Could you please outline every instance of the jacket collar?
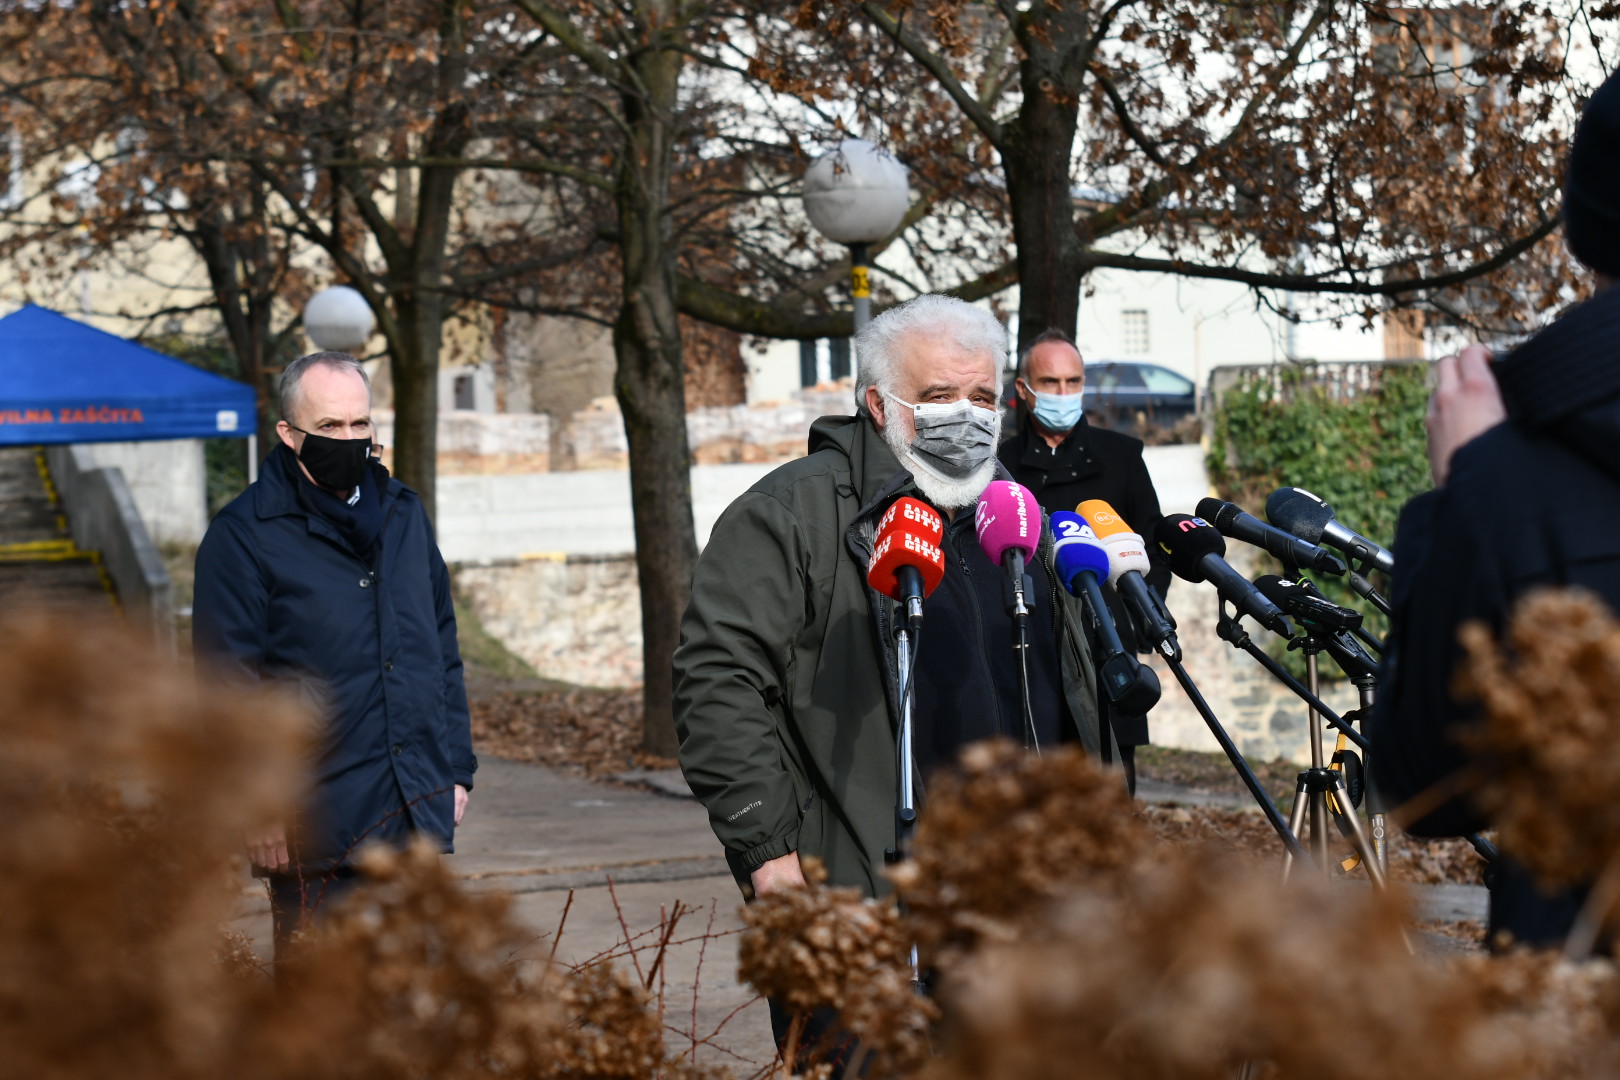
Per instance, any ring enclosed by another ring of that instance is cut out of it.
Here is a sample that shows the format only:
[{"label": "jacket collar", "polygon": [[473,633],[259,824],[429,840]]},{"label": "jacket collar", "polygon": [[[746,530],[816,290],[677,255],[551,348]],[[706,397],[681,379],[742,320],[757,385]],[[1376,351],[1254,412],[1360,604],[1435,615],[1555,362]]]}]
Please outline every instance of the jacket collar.
[{"label": "jacket collar", "polygon": [[855,497],[864,514],[873,503],[897,493],[915,488],[914,479],[889,448],[865,411],[853,416],[824,416],[812,423],[808,449],[811,454],[823,449],[835,449],[850,461],[851,479]]},{"label": "jacket collar", "polygon": [[[299,476],[296,455],[283,443],[278,442],[262,464],[258,479],[253,486],[253,506],[256,517],[262,520],[288,515],[319,519],[319,515],[311,515],[299,497],[297,486]],[[382,496],[385,503],[410,489],[390,475]]]},{"label": "jacket collar", "polygon": [[1541,430],[1620,395],[1620,359],[1614,343],[1620,338],[1620,286],[1613,286],[1577,306],[1525,342],[1494,367],[1510,417],[1531,430]]}]

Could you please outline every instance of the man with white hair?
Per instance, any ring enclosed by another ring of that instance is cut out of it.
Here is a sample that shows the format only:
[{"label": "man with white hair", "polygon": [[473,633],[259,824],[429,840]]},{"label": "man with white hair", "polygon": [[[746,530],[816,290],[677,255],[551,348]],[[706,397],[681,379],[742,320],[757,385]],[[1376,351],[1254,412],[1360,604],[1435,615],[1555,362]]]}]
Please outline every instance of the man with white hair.
[{"label": "man with white hair", "polygon": [[[946,574],[924,605],[927,619],[914,666],[916,757],[921,778],[954,762],[962,746],[983,738],[1023,738],[1023,717],[1011,619],[1003,603],[1004,569],[990,561],[976,541],[972,508],[990,481],[1004,474],[996,458],[1000,373],[1007,357],[1006,332],[991,314],[954,298],[927,294],[883,313],[860,334],[856,416],[821,417],[811,428],[808,456],[778,468],[735,501],[717,523],[696,571],[675,660],[675,713],[686,780],[706,807],[739,885],[758,896],[803,883],[801,856],[817,857],[834,885],[853,886],[873,896],[888,892],[884,853],[895,847],[898,703],[892,600],[866,585],[878,518],[902,495],[922,498],[943,513]],[[1052,574],[1049,538],[1029,566],[1035,587],[1028,661],[1033,712],[1040,746],[1078,740],[1092,754],[1114,759],[1098,721],[1097,685],[1080,609]]]}]

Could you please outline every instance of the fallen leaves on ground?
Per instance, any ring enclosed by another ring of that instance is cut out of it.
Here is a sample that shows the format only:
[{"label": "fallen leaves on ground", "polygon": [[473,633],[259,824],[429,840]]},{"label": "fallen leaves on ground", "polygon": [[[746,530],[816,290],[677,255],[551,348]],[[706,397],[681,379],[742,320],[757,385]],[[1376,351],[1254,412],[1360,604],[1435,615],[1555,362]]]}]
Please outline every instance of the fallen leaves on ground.
[{"label": "fallen leaves on ground", "polygon": [[676,768],[676,761],[642,752],[642,689],[610,690],[572,687],[562,690],[531,692],[504,690],[478,695],[470,701],[473,740],[477,749],[492,756],[550,767],[568,773],[595,778],[609,777],[634,769]]}]

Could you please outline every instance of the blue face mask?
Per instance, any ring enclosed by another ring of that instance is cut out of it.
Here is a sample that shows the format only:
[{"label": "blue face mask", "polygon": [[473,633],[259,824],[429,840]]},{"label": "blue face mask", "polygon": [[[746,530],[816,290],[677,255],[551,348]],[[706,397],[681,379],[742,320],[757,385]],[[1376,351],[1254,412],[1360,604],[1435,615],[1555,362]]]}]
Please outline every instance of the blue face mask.
[{"label": "blue face mask", "polygon": [[1047,430],[1055,432],[1066,432],[1073,428],[1079,421],[1083,411],[1083,392],[1061,395],[1033,392],[1035,402],[1032,412],[1037,421]]}]

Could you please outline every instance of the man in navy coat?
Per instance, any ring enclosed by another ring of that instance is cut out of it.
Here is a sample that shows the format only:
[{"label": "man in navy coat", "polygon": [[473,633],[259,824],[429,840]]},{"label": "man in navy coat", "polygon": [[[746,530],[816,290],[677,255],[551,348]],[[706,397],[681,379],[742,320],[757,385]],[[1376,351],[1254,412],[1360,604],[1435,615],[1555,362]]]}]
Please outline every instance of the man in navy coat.
[{"label": "man in navy coat", "polygon": [[311,914],[354,883],[353,856],[364,842],[402,843],[417,832],[434,838],[451,852],[454,828],[462,819],[476,766],[447,571],[420,499],[373,458],[370,384],[359,362],[345,353],[323,352],[304,357],[287,366],[280,385],[279,443],[265,461],[259,480],[217,515],[197,553],[193,632],[197,655],[233,680],[273,681],[296,689],[320,721],[311,752],[311,787],[296,819],[247,840],[254,871],[269,878],[278,946]]}]

